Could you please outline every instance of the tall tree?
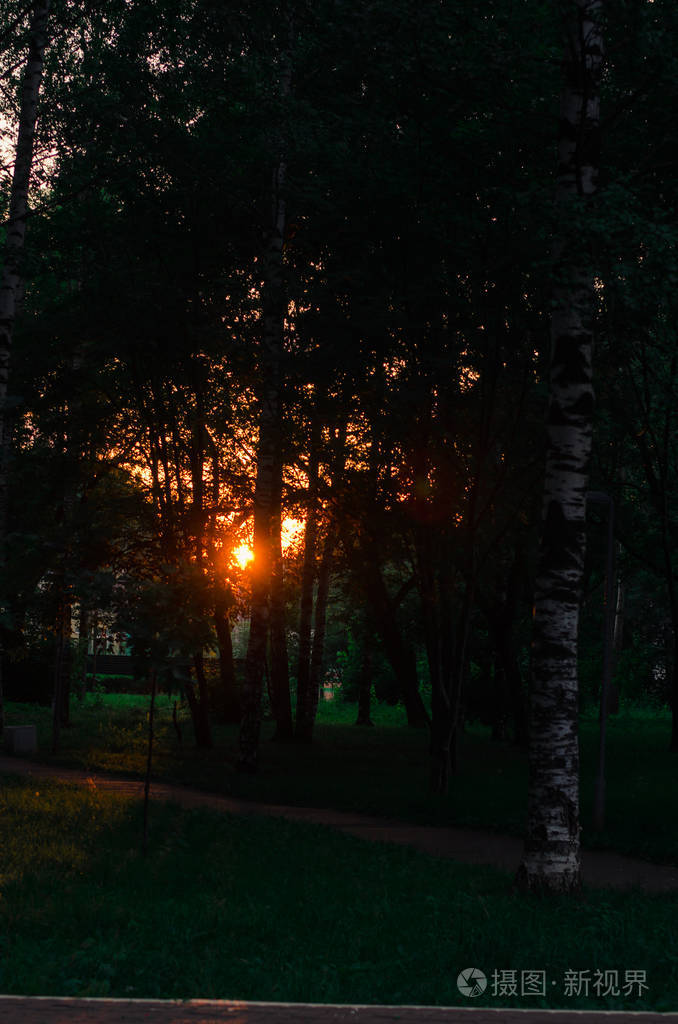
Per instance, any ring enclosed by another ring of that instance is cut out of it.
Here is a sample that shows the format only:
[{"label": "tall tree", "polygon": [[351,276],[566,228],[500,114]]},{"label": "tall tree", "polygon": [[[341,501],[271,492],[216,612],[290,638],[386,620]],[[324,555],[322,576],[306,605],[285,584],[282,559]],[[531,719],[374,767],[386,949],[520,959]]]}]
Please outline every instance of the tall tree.
[{"label": "tall tree", "polygon": [[321,427],[319,410],[315,407],[311,414],[308,460],[308,499],[305,521],[303,563],[302,567],[299,624],[299,644],[297,666],[297,689],[295,734],[297,741],[310,742],[312,735],[312,713],[313,701],[310,679],[312,640],[313,597],[316,574],[316,556],[318,525],[318,507],[319,452]]},{"label": "tall tree", "polygon": [[[579,610],[584,563],[586,494],[591,446],[594,397],[592,371],[592,352],[595,293],[590,254],[581,247],[598,180],[599,91],[602,63],[601,0],[563,0],[560,7],[564,28],[563,76],[560,109],[556,207],[559,212],[554,247],[554,298],[551,322],[550,398],[547,419],[547,446],[540,548],[534,601],[529,734],[529,794],[527,831],[523,860],[518,873],[518,884],[532,890],[573,891],[581,885],[580,847],[577,647]],[[576,236],[565,225],[575,216],[578,229]]]},{"label": "tall tree", "polygon": [[[37,0],[33,7],[29,33],[29,50],[22,83],[19,122],[2,272],[0,280],[0,576],[5,562],[5,536],[7,516],[7,469],[10,433],[7,411],[7,400],[13,331],[23,276],[21,261],[25,238],[29,183],[31,175],[44,51],[47,43],[47,26],[51,0]],[[0,624],[0,734],[3,727],[2,675],[2,627]]]},{"label": "tall tree", "polygon": [[[283,270],[283,249],[287,221],[286,190],[287,161],[285,133],[279,130],[274,141],[278,150],[271,181],[271,217],[263,259],[263,277],[261,297],[261,373],[259,427],[256,457],[257,468],[254,501],[254,555],[250,625],[244,680],[241,696],[242,717],[240,730],[238,767],[240,771],[255,772],[258,766],[258,747],[262,713],[261,704],[267,637],[271,638],[274,656],[278,658],[282,651],[279,619],[281,604],[276,590],[279,574],[280,516],[278,512],[282,487],[282,371],[285,316],[287,309]],[[274,702],[274,713],[284,707],[284,718],[277,718],[279,738],[290,738],[292,727],[289,693],[281,694],[278,688],[283,675],[278,664],[276,668],[276,690]],[[279,85],[283,106],[290,94],[292,29],[288,23],[287,49],[283,51]]]}]

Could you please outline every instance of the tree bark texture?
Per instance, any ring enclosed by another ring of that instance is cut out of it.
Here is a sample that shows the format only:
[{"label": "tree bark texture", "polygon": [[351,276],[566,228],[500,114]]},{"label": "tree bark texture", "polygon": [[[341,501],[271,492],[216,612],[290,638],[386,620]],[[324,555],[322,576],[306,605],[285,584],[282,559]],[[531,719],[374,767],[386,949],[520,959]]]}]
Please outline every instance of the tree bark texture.
[{"label": "tree bark texture", "polygon": [[362,632],[362,643],[360,673],[358,688],[358,713],[355,725],[372,727],[374,724],[370,717],[371,707],[372,669],[371,630],[369,624],[364,622]]},{"label": "tree bark texture", "polygon": [[142,846],[143,855],[147,856],[148,844],[148,815],[154,734],[154,721],[155,703],[157,688],[157,668],[152,668],[151,673],[151,689],[149,715],[147,758],[146,770],[144,784],[143,819]]},{"label": "tree bark texture", "polygon": [[80,606],[79,623],[78,629],[79,633],[78,645],[79,663],[78,695],[81,702],[85,700],[87,689],[87,673],[89,626],[89,611],[81,598]]},{"label": "tree bark texture", "polygon": [[317,520],[317,497],[319,466],[318,452],[320,439],[320,421],[316,410],[314,410],[310,433],[308,502],[307,502],[301,587],[299,626],[299,643],[297,669],[297,687],[295,736],[298,742],[311,742],[313,721],[313,697],[311,689],[311,657],[313,601],[316,571],[316,556],[318,525]]},{"label": "tree bark texture", "polygon": [[216,709],[219,716],[225,723],[235,724],[240,722],[240,704],[235,669],[227,595],[218,592],[215,601],[214,622],[219,652],[220,691],[216,704]]},{"label": "tree bark texture", "polygon": [[284,582],[281,532],[282,528],[282,463],[276,472],[276,492],[271,527],[270,641],[272,709],[276,724],[274,740],[288,742],[293,739],[294,732],[291,703],[288,654],[286,634]]},{"label": "tree bark texture", "polygon": [[[262,692],[267,637],[270,631],[272,609],[276,624],[271,634],[272,656],[281,659],[280,612],[282,577],[274,582],[275,565],[274,532],[282,485],[282,365],[287,298],[283,269],[283,250],[287,213],[284,193],[287,167],[285,131],[278,127],[274,142],[278,154],[272,175],[270,231],[263,257],[261,370],[262,374],[254,506],[254,557],[252,567],[252,587],[251,614],[244,683],[241,695],[242,718],[240,728],[238,770],[252,773],[258,770],[258,751],[262,714]],[[283,108],[291,92],[293,30],[288,19],[288,51],[281,53],[280,96]],[[282,710],[284,693],[273,691],[274,708],[284,718],[287,712]],[[285,687],[280,678],[281,661],[276,667],[277,683]],[[278,539],[276,547],[280,544],[280,514],[278,510]],[[287,653],[284,649],[285,671],[287,673]],[[291,707],[288,726],[291,733]],[[289,701],[289,683],[287,689],[287,705]]]},{"label": "tree bark texture", "polygon": [[[38,104],[46,43],[50,0],[36,0],[31,17],[29,51],[21,91],[19,122],[2,272],[0,279],[0,578],[4,575],[8,498],[8,460],[11,428],[7,408],[7,401],[13,333],[23,276],[21,261],[25,238],[29,183],[32,168]],[[2,678],[3,645],[0,631],[0,736],[4,721]],[[0,607],[3,602],[0,594]]]},{"label": "tree bark texture", "polygon": [[328,524],[322,552],[318,574],[318,584],[314,614],[313,638],[310,661],[310,694],[312,702],[311,721],[311,729],[315,722],[319,700],[319,696],[323,675],[327,609],[332,572],[336,539],[334,518],[332,516]]},{"label": "tree bark texture", "polygon": [[[619,686],[615,680],[615,671],[622,651],[624,627],[625,587],[622,577],[618,576],[616,580],[615,601],[615,607],[612,648],[612,679],[609,697],[609,714],[617,714],[619,710],[620,698]],[[620,555],[621,546],[617,543],[617,563]]]},{"label": "tree bark texture", "polygon": [[515,633],[515,623],[522,581],[523,567],[526,556],[526,548],[523,542],[519,541],[516,546],[510,570],[503,586],[497,588],[496,601],[486,606],[484,610],[496,653],[495,666],[495,674],[499,673],[503,681],[505,689],[505,699],[513,721],[514,742],[521,746],[527,746],[527,713],[524,694],[523,678],[520,670]]},{"label": "tree bark texture", "polygon": [[583,214],[596,190],[599,124],[599,82],[602,60],[602,38],[598,23],[603,9],[600,0],[569,0],[562,8],[566,11],[556,204],[560,203],[562,230],[554,245],[556,276],[551,324],[550,402],[547,417],[547,448],[540,547],[535,590],[530,698],[528,819],[524,855],[516,880],[520,886],[537,891],[574,891],[581,885],[579,802],[578,697],[577,648],[580,597],[584,563],[586,496],[591,445],[593,408],[592,355],[595,291],[586,253],[564,245],[565,219],[574,202]]},{"label": "tree bark texture", "polygon": [[70,726],[70,700],[72,685],[73,653],[71,638],[72,634],[71,627],[72,605],[70,592],[68,591],[64,594],[63,609],[63,619],[61,627],[61,646],[62,650],[59,667],[60,677],[59,685],[60,695],[60,711],[61,725]]},{"label": "tree bark texture", "polygon": [[[61,578],[58,583],[58,596],[57,619],[55,626],[54,679],[52,705],[52,753],[56,754],[59,750],[61,727],[68,722],[64,715],[64,702],[68,706],[68,690],[70,682],[70,602]],[[68,617],[68,627],[65,623]]]},{"label": "tree bark texture", "polygon": [[[468,673],[468,657],[467,652],[474,587],[474,582],[472,578],[464,582],[464,590],[451,642],[442,646],[449,648],[439,667],[436,683],[432,683],[431,767],[430,772],[430,792],[445,796],[448,790],[450,773],[457,770],[459,737],[462,722],[461,707],[462,692]],[[438,638],[441,645],[444,638],[442,635]],[[451,617],[446,617],[446,622],[451,623]]]},{"label": "tree bark texture", "polygon": [[285,202],[282,191],[286,166],[281,158],[274,175],[273,226],[265,256],[263,294],[262,380],[260,395],[259,428],[254,504],[254,549],[250,625],[244,680],[241,696],[241,717],[238,767],[240,771],[255,772],[258,767],[258,751],[262,714],[262,689],[267,640],[270,622],[270,608],[273,565],[272,535],[277,498],[281,488],[282,458],[280,454],[282,409],[281,404],[281,368],[285,306],[285,292],[283,282],[282,253],[285,224]]},{"label": "tree bark texture", "polygon": [[385,583],[379,566],[374,559],[374,551],[370,552],[364,551],[364,586],[370,606],[370,614],[381,637],[385,654],[396,677],[406,710],[408,726],[417,727],[430,724],[427,712],[420,694],[416,668],[416,659],[412,647],[406,642],[398,625],[393,604]]},{"label": "tree bark texture", "polygon": [[316,717],[323,674],[327,610],[337,539],[336,493],[341,490],[345,469],[347,420],[343,414],[335,432],[331,462],[332,488],[332,508],[327,521],[318,570],[318,581],[315,608],[313,614],[313,636],[310,657],[310,672],[309,687],[312,704],[310,727],[312,730]]},{"label": "tree bark texture", "polygon": [[431,733],[430,752],[431,756],[429,786],[432,793],[443,793],[447,791],[451,762],[451,745],[457,717],[452,687],[456,640],[450,593],[452,583],[449,577],[451,562],[442,549],[440,531],[434,526],[417,527],[417,580],[421,601],[425,642],[431,687]]},{"label": "tree bark texture", "polygon": [[202,748],[211,748],[213,744],[209,716],[209,701],[208,688],[204,669],[203,656],[200,651],[193,654],[193,661],[196,677],[196,691],[193,690],[191,683],[186,685],[186,693],[193,724],[196,746]]}]

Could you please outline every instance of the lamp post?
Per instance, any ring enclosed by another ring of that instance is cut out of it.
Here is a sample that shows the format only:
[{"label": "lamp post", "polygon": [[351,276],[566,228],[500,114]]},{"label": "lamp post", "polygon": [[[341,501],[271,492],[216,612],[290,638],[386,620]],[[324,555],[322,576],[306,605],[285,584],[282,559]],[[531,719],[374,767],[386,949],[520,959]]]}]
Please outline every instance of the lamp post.
[{"label": "lamp post", "polygon": [[605,802],[605,757],[606,729],[612,669],[612,651],[614,620],[615,613],[613,599],[615,576],[615,558],[614,525],[615,510],[613,498],[605,492],[587,492],[586,497],[588,502],[599,503],[607,506],[608,537],[605,581],[603,655],[603,665],[600,712],[598,769],[594,787],[593,826],[596,831],[601,831],[604,826]]}]

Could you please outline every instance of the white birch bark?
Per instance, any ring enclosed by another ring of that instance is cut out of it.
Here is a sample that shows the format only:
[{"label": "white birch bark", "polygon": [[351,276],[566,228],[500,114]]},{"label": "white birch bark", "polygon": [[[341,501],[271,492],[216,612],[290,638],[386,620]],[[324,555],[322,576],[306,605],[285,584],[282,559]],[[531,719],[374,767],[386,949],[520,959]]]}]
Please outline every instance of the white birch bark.
[{"label": "white birch bark", "polygon": [[[28,192],[33,159],[38,103],[47,33],[50,0],[36,0],[31,20],[29,50],[21,91],[20,113],[4,255],[0,280],[0,577],[4,575],[8,485],[7,472],[10,426],[7,413],[7,400],[13,330],[22,283],[21,258],[25,238]],[[3,726],[2,677],[2,634],[0,631],[0,734]],[[4,610],[4,595],[0,595],[0,610]]]},{"label": "white birch bark", "polygon": [[[580,845],[577,645],[579,608],[585,548],[585,510],[593,415],[592,352],[595,291],[587,253],[566,244],[563,230],[555,241],[556,280],[551,325],[550,401],[547,422],[548,435],[541,542],[534,605],[529,743],[530,773],[527,834],[523,861],[518,873],[518,884],[534,890],[572,891],[581,885]],[[598,85],[602,60],[601,0],[569,0],[561,6],[566,14],[556,202],[561,204],[562,227],[573,202],[583,210],[596,191],[599,123]]]}]

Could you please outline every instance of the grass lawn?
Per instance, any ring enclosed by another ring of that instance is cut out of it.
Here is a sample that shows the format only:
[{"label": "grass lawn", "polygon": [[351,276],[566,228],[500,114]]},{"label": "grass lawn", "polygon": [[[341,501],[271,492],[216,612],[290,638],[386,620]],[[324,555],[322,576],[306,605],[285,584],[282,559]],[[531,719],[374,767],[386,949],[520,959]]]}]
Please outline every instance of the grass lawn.
[{"label": "grass lawn", "polygon": [[[235,772],[237,728],[214,726],[214,750],[195,750],[188,712],[180,713],[184,741],[180,746],[171,719],[171,701],[164,695],[159,700],[153,776],[247,799],[359,811],[389,816],[416,823],[465,825],[523,834],[526,810],[527,765],[525,752],[508,743],[495,743],[483,727],[471,728],[463,738],[459,767],[445,799],[427,794],[428,758],[427,731],[406,729],[403,709],[376,706],[373,715],[377,724],[374,729],[355,727],[355,706],[323,701],[313,743],[310,747],[271,743],[272,723],[263,723],[260,773],[253,778]],[[595,718],[581,719],[581,803],[582,841],[585,846],[614,849],[653,860],[678,863],[678,816],[666,809],[678,807],[678,756],[667,751],[670,726],[668,712],[652,713],[628,709],[608,721],[606,830],[596,835],[590,824],[597,755],[598,726]],[[7,723],[37,722],[40,759],[98,770],[142,774],[145,768],[148,698],[129,695],[89,696],[84,706],[73,703],[71,728],[62,731],[62,751],[55,759],[50,755],[51,717],[50,709],[14,704],[7,705]]]},{"label": "grass lawn", "polygon": [[[461,969],[482,968],[491,984],[475,1005],[615,1009],[675,1010],[678,975],[677,941],[678,897],[588,891],[578,900],[529,898],[512,892],[504,875],[490,869],[461,866],[404,848],[359,840],[321,827],[264,818],[243,818],[153,804],[148,858],[140,856],[141,804],[122,795],[7,779],[0,794],[2,869],[0,908],[0,991],[7,993],[130,997],[194,997],[294,1001],[461,1005],[464,1001],[455,984]],[[567,996],[563,981],[566,971],[619,971],[620,996]],[[492,995],[492,971],[514,972],[520,990],[520,971],[544,971],[546,996]],[[647,971],[644,996],[622,994],[626,971]]]}]

